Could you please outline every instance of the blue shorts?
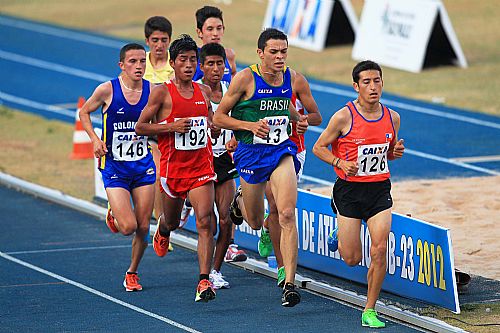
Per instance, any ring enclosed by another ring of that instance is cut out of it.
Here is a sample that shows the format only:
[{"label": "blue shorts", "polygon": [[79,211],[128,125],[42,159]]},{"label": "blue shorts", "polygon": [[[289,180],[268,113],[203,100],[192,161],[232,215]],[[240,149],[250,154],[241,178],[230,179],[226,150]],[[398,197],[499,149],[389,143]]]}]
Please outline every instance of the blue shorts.
[{"label": "blue shorts", "polygon": [[300,163],[296,156],[297,150],[297,146],[289,139],[278,145],[254,144],[247,144],[239,142],[236,150],[233,156],[235,166],[239,174],[247,183],[256,184],[268,181],[272,173],[277,167],[283,156],[290,154],[293,158],[296,175],[300,169]]},{"label": "blue shorts", "polygon": [[142,186],[148,185],[155,184],[156,180],[156,173],[155,168],[153,163],[153,166],[147,169],[143,173],[133,174],[121,173],[114,168],[110,168],[100,169],[104,186],[104,188],[114,188],[118,187],[123,188],[131,192],[135,188]]}]

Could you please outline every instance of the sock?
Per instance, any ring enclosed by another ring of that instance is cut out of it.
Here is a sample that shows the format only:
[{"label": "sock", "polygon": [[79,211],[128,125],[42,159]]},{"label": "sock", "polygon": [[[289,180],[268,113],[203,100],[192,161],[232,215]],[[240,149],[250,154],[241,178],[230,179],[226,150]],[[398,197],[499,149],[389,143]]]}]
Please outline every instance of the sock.
[{"label": "sock", "polygon": [[233,245],[234,244],[234,240],[232,237],[229,244],[229,245]]},{"label": "sock", "polygon": [[199,277],[199,281],[204,280],[204,279],[209,280],[209,274],[200,274]]},{"label": "sock", "polygon": [[137,275],[137,272],[133,272],[127,271],[126,274],[135,275]]},{"label": "sock", "polygon": [[262,228],[264,232],[269,233],[268,227],[267,229],[263,224]]}]

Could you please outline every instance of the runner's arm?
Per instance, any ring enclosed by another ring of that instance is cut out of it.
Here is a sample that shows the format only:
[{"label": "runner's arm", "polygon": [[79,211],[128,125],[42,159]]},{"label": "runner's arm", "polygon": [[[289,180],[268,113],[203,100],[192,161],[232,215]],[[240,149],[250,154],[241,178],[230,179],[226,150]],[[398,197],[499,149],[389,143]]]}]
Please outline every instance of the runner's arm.
[{"label": "runner's arm", "polygon": [[91,96],[84,104],[81,108],[79,112],[79,117],[83,128],[87,133],[92,142],[94,155],[97,158],[104,156],[107,152],[107,148],[103,141],[99,138],[95,132],[91,121],[90,114],[95,111],[100,107],[110,103],[112,96],[112,86],[110,80],[99,85],[95,90]]},{"label": "runner's arm", "polygon": [[405,140],[401,139],[398,140],[398,134],[400,126],[400,117],[398,113],[396,111],[390,110],[394,128],[395,134],[395,136],[391,143],[389,147],[388,155],[387,156],[388,160],[392,160],[400,158],[403,156],[405,147],[404,146],[404,141]]},{"label": "runner's arm", "polygon": [[295,80],[293,86],[293,90],[297,97],[300,101],[304,107],[307,112],[308,117],[307,120],[309,125],[315,126],[319,126],[322,121],[322,117],[320,113],[316,102],[312,94],[309,84],[305,78],[301,73],[296,72]]}]

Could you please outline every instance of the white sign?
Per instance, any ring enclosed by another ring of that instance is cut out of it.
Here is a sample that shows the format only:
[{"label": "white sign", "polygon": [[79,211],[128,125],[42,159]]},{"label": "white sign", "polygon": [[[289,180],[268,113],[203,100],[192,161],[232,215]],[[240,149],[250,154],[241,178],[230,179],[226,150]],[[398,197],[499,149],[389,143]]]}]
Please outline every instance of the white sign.
[{"label": "white sign", "polygon": [[269,0],[263,27],[264,28],[272,27],[282,31],[288,36],[289,44],[295,46],[316,51],[321,51],[329,44],[339,44],[352,43],[357,29],[357,19],[355,13],[349,0],[339,0],[335,1],[329,0]]},{"label": "white sign", "polygon": [[467,63],[444,6],[440,0],[366,0],[363,10],[357,36],[353,48],[352,57],[357,60],[372,60],[384,65],[413,72],[420,72],[426,65],[453,64],[466,68]]}]

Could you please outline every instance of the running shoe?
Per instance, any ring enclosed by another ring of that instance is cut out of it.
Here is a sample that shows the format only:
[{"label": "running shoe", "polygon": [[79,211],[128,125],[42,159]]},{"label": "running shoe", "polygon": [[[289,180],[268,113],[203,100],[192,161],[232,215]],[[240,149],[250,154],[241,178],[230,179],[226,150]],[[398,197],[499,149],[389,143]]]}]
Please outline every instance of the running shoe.
[{"label": "running shoe", "polygon": [[301,297],[299,293],[295,289],[295,288],[294,284],[287,282],[289,283],[286,283],[283,289],[282,296],[282,306],[288,307],[292,307],[300,303]]},{"label": "running shoe", "polygon": [[209,279],[212,284],[215,290],[222,289],[226,289],[230,288],[229,282],[224,279],[224,277],[221,272],[219,272],[214,269],[210,272]]},{"label": "running shoe", "polygon": [[157,226],[153,239],[153,247],[156,254],[160,257],[162,257],[166,255],[168,251],[169,245],[169,237],[165,237],[160,234],[160,221],[158,221]]},{"label": "running shoe", "polygon": [[238,246],[235,244],[230,244],[228,248],[225,256],[224,259],[225,262],[239,262],[246,261],[247,257],[246,253],[242,250],[238,249]]},{"label": "running shoe", "polygon": [[230,208],[230,217],[232,221],[235,225],[240,225],[244,222],[243,221],[242,213],[238,205],[238,201],[237,200],[242,194],[242,190],[241,186],[239,186],[231,203]]},{"label": "running shoe", "polygon": [[174,249],[171,243],[169,243],[168,250],[168,252],[172,252]]},{"label": "running shoe", "polygon": [[206,279],[202,279],[199,283],[197,287],[195,301],[198,302],[202,301],[203,302],[207,302],[216,298],[216,294],[210,281]]},{"label": "running shoe", "polygon": [[114,233],[118,233],[119,230],[117,228],[115,224],[115,219],[112,213],[110,206],[108,202],[108,208],[106,216],[106,224],[110,231]]},{"label": "running shoe", "polygon": [[380,321],[377,316],[377,312],[373,309],[367,309],[362,313],[362,317],[361,322],[363,327],[376,328],[383,328],[386,326],[384,322]]},{"label": "running shoe", "polygon": [[329,251],[334,252],[338,250],[338,227],[336,227],[329,234],[327,243]]},{"label": "running shoe", "polygon": [[277,275],[277,283],[278,287],[283,288],[285,282],[286,276],[285,269],[283,265],[282,267],[278,268]]},{"label": "running shoe", "polygon": [[186,199],[183,206],[181,213],[180,222],[179,228],[183,228],[186,223],[187,223],[188,219],[188,218],[193,207],[188,199]]},{"label": "running shoe", "polygon": [[273,248],[270,236],[269,231],[265,231],[265,230],[262,226],[261,230],[261,234],[258,243],[258,251],[260,256],[262,257],[266,257],[266,258],[272,253],[273,249]]},{"label": "running shoe", "polygon": [[126,291],[128,292],[137,291],[141,291],[142,287],[139,283],[139,278],[137,273],[131,273],[127,272],[125,275],[125,278],[123,282],[123,286],[124,286]]}]

